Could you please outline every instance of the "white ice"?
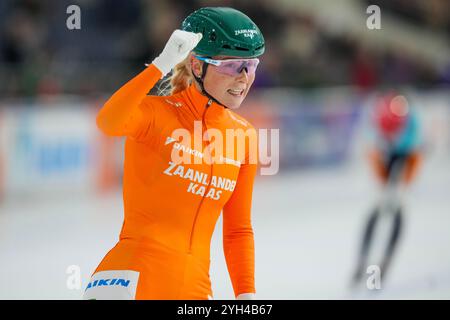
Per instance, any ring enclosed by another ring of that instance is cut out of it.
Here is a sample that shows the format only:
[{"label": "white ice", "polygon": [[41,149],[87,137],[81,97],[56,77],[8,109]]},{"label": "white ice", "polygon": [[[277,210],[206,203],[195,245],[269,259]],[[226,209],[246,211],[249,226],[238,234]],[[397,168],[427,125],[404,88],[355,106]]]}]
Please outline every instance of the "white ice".
[{"label": "white ice", "polygon": [[[337,169],[288,172],[258,178],[255,185],[253,216],[256,250],[256,279],[257,299],[379,299],[450,298],[450,172],[447,161],[426,162],[417,180],[405,199],[405,229],[394,259],[390,276],[385,282],[381,277],[382,288],[357,294],[348,290],[349,279],[354,266],[364,221],[376,199],[377,189],[368,167],[361,162]],[[116,243],[122,222],[122,206],[121,191],[94,197],[78,194],[42,199],[27,198],[9,199],[0,206],[0,299],[80,299],[91,273],[105,254]],[[211,248],[211,277],[215,299],[233,299],[234,297],[223,254],[221,238],[221,220],[218,221]],[[65,272],[70,265],[78,265],[81,271],[81,289],[68,289],[67,284],[70,275]]]}]

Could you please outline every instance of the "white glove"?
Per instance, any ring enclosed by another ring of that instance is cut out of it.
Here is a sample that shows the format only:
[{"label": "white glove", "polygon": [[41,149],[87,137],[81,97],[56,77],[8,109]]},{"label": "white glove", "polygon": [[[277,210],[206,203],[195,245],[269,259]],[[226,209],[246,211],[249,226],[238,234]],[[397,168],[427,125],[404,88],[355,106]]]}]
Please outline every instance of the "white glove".
[{"label": "white glove", "polygon": [[239,294],[236,298],[236,300],[255,300],[255,294],[253,293],[241,293],[243,294]]},{"label": "white glove", "polygon": [[177,64],[181,62],[187,57],[191,50],[195,48],[202,37],[202,33],[194,33],[176,29],[172,34],[166,44],[163,50],[159,56],[154,59],[152,63],[162,72],[162,77],[169,73]]}]

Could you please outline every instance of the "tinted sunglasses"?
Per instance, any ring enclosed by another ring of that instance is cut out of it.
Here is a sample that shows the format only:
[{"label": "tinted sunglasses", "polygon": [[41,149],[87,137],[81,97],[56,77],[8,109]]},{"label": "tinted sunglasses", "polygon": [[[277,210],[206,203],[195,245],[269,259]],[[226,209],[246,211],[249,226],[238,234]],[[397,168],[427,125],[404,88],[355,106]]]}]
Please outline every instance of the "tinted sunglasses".
[{"label": "tinted sunglasses", "polygon": [[217,71],[224,74],[231,76],[236,76],[240,75],[243,70],[246,69],[247,74],[252,75],[254,74],[259,63],[259,58],[241,59],[231,59],[217,60],[205,57],[194,55],[198,60],[203,61],[214,66]]}]

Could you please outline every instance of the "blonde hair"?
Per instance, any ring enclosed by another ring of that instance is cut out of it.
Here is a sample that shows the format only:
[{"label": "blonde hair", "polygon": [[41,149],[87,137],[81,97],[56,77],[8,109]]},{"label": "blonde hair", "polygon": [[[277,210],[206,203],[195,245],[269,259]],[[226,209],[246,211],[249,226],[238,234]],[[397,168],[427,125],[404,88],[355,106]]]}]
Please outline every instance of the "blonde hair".
[{"label": "blonde hair", "polygon": [[189,87],[194,80],[192,74],[190,64],[189,54],[188,57],[174,67],[173,69],[172,76],[168,77],[161,82],[160,87],[158,94],[161,95],[173,95]]}]

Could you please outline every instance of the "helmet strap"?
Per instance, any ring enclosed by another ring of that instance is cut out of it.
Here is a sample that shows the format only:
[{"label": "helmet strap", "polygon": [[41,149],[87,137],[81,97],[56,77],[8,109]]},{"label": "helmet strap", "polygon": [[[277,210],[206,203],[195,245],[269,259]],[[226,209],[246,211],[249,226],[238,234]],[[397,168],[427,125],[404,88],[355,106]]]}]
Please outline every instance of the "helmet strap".
[{"label": "helmet strap", "polygon": [[202,68],[202,73],[200,77],[197,77],[193,71],[191,69],[192,74],[197,82],[199,84],[202,91],[202,94],[206,96],[213,101],[226,108],[227,108],[225,105],[220,102],[206,91],[204,87],[204,79],[206,75],[206,72],[208,67],[208,63],[203,63]]}]

